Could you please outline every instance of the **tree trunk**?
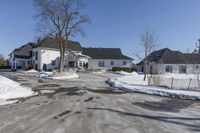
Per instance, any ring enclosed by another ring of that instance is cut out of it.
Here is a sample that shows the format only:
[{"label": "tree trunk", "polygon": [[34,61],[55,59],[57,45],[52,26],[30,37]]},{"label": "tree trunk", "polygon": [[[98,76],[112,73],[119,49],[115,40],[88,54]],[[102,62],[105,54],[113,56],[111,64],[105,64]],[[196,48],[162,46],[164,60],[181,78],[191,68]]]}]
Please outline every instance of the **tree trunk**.
[{"label": "tree trunk", "polygon": [[62,73],[64,68],[64,57],[63,53],[64,51],[62,46],[62,42],[61,44],[60,49],[60,57],[59,68],[59,72]]},{"label": "tree trunk", "polygon": [[145,63],[144,68],[144,76],[143,81],[146,81],[147,71],[147,65]]}]

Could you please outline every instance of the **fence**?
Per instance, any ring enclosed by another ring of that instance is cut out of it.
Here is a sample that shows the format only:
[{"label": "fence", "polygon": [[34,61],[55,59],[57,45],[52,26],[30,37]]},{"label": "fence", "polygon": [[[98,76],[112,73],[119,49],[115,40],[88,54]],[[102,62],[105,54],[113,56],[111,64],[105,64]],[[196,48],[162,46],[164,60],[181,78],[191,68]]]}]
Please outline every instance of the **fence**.
[{"label": "fence", "polygon": [[152,86],[161,86],[166,87],[172,89],[190,90],[200,91],[198,80],[194,78],[184,79],[168,78],[163,78],[163,77],[159,75],[156,75],[152,76],[148,76],[148,84]]}]

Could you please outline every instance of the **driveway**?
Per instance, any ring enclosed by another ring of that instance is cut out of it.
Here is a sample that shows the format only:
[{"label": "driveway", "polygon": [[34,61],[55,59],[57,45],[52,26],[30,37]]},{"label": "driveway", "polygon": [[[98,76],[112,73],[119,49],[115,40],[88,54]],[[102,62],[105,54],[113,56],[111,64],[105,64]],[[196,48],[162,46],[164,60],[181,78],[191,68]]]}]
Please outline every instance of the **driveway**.
[{"label": "driveway", "polygon": [[54,94],[51,94],[22,99],[20,103],[9,105],[0,106],[0,132],[3,133],[66,133],[139,133],[187,133],[195,132],[194,133],[200,132],[200,102],[182,100],[178,99],[148,95],[137,93],[130,93],[123,91],[114,91],[104,82],[109,78],[121,76],[120,75],[109,73],[102,74],[92,73],[79,73],[80,77],[79,79],[74,79],[62,81],[44,80],[46,79],[39,80],[33,76],[16,73],[6,73],[2,74],[5,75],[23,84],[22,85],[31,87],[35,89],[49,89],[56,90]]}]

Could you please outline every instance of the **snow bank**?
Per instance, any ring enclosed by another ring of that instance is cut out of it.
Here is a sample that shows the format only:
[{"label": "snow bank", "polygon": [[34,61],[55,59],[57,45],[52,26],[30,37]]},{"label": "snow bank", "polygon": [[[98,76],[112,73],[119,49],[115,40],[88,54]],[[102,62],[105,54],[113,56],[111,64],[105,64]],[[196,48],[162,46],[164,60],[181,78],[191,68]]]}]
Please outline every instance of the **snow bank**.
[{"label": "snow bank", "polygon": [[129,73],[124,71],[118,71],[114,72],[114,73],[122,75],[138,75],[138,73],[136,72]]},{"label": "snow bank", "polygon": [[171,73],[167,73],[163,75],[163,78],[169,78],[182,79],[195,79],[196,78],[194,74],[177,74]]},{"label": "snow bank", "polygon": [[[168,96],[177,97],[185,99],[189,99],[196,100],[196,99],[200,100],[200,92],[193,91],[179,90],[174,90],[161,87],[158,87],[148,86],[148,81],[143,81],[143,79],[144,75],[139,75],[133,74],[135,75],[128,75],[119,78],[109,79],[108,82],[110,84],[115,88],[119,88],[128,90],[136,92],[146,93],[149,94],[153,94],[163,96]],[[170,77],[175,75],[177,77],[181,78],[183,75],[173,74],[168,74],[163,76],[165,76],[165,78]],[[188,77],[192,78],[191,74],[190,76],[187,75],[186,77],[184,74],[185,78],[184,76],[183,79]]]},{"label": "snow bank", "polygon": [[53,75],[55,73],[51,72],[40,72],[36,74],[36,77],[41,78],[45,78]]},{"label": "snow bank", "polygon": [[27,97],[29,96],[36,95],[36,93],[32,91],[31,90],[30,88],[26,87],[24,87],[20,86],[20,84],[7,78],[0,75],[0,105],[4,104],[8,104],[14,101],[5,101],[8,99],[23,97]]},{"label": "snow bank", "polygon": [[178,97],[184,99],[196,100],[200,100],[200,92],[191,91],[177,90],[172,90],[159,87],[144,86],[138,85],[133,85],[120,82],[118,79],[110,79],[109,81],[108,79],[108,83],[112,85],[112,87],[116,88],[125,89],[130,91],[144,93],[148,94],[152,94],[161,96],[165,96]]},{"label": "snow bank", "polygon": [[129,73],[128,75],[117,78],[116,79],[123,83],[135,85],[148,85],[148,81],[146,80],[147,81],[143,81],[144,75],[139,75],[136,73]]},{"label": "snow bank", "polygon": [[48,79],[58,80],[71,79],[79,78],[78,74],[74,73],[70,73],[67,72],[53,76],[51,76],[45,77]]},{"label": "snow bank", "polygon": [[27,71],[23,70],[17,70],[17,72],[24,73],[37,73],[39,72],[33,69]]}]

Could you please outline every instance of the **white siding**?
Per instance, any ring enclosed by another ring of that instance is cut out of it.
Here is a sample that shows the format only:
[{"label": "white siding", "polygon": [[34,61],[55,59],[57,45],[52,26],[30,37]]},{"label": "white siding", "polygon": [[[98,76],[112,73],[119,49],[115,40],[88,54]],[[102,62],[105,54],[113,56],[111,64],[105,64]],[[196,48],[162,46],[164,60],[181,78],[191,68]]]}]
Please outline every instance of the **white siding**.
[{"label": "white siding", "polygon": [[46,64],[48,70],[49,69],[53,69],[57,67],[58,67],[57,64],[57,62],[55,66],[51,64],[53,60],[54,62],[59,56],[60,58],[60,52],[56,50],[44,49],[38,48],[33,50],[34,52],[38,51],[38,60],[36,61],[34,56],[33,59],[35,62],[35,63],[39,64],[38,65],[38,69],[41,70],[43,69],[43,65]]},{"label": "white siding", "polygon": [[[191,74],[196,71],[200,71],[200,65],[200,64],[186,64],[188,65],[184,64],[151,64],[153,65],[148,65],[147,69],[147,73],[150,73],[150,66],[154,67],[153,68],[152,72],[154,73],[152,74],[165,73],[166,73],[166,69],[165,71],[166,66],[172,66],[172,73],[179,73],[179,66],[186,66],[186,72],[189,74]],[[197,67],[198,65],[199,69],[196,69],[196,65]]]},{"label": "white siding", "polygon": [[[118,59],[120,60],[112,59],[90,59],[88,63],[89,67],[89,68],[94,69],[112,69],[112,67],[131,67],[132,65],[132,60],[126,60],[120,59],[122,60]],[[100,62],[98,61],[104,61],[105,63],[105,67],[99,67],[98,63]],[[111,61],[114,61],[114,65],[111,65]],[[126,61],[126,65],[123,65],[123,61]]]}]

